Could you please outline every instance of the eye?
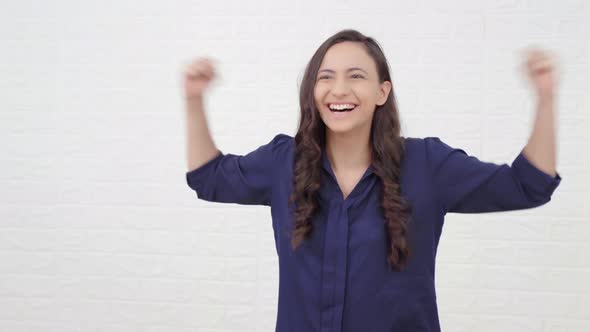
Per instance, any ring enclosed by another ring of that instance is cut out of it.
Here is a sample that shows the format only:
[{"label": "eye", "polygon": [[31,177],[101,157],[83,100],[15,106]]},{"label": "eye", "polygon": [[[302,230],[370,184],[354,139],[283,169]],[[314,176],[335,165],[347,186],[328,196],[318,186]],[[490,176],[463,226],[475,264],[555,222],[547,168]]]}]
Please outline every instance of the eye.
[{"label": "eye", "polygon": [[[364,76],[359,74],[354,74],[350,76],[353,78],[364,78]],[[317,79],[319,80],[320,79],[326,79],[331,77],[328,76],[321,76]]]}]

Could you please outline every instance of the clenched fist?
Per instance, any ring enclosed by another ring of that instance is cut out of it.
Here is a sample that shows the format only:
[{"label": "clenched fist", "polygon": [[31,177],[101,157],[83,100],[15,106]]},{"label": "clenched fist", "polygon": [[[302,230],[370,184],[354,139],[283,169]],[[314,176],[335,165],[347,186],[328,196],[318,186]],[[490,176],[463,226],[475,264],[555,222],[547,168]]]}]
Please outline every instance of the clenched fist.
[{"label": "clenched fist", "polygon": [[215,77],[215,72],[211,59],[206,57],[202,58],[199,58],[189,63],[184,72],[184,85],[185,97],[188,99],[202,98],[204,91]]},{"label": "clenched fist", "polygon": [[540,97],[551,97],[554,95],[557,78],[556,57],[551,52],[535,47],[529,47],[525,52],[525,56],[526,56],[524,65],[526,73],[531,82],[536,93]]}]

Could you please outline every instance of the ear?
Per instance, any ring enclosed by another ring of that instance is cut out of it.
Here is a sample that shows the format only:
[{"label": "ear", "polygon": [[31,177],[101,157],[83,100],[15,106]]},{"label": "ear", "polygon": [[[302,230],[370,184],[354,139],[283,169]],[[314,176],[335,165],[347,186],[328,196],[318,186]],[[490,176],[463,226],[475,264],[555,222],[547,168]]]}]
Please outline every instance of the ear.
[{"label": "ear", "polygon": [[388,81],[384,81],[384,82],[380,84],[380,90],[379,94],[380,94],[377,105],[381,106],[385,103],[387,99],[392,88],[392,84]]}]

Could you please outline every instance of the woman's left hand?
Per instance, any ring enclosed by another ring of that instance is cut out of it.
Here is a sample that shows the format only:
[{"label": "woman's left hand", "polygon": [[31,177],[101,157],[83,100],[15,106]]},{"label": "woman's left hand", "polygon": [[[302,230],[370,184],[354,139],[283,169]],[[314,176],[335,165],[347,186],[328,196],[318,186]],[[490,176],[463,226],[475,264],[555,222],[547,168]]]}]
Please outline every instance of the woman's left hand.
[{"label": "woman's left hand", "polygon": [[526,50],[526,60],[524,65],[527,75],[531,81],[536,93],[539,98],[552,97],[554,96],[556,81],[557,81],[556,68],[556,63],[555,58],[547,51],[537,48],[530,48]]}]

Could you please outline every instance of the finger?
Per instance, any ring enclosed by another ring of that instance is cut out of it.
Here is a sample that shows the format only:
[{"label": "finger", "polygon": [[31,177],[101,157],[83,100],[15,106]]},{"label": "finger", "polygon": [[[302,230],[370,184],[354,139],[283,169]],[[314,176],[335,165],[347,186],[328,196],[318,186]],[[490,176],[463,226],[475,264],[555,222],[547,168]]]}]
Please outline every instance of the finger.
[{"label": "finger", "polygon": [[210,66],[206,66],[202,71],[203,75],[208,79],[210,79],[214,76],[214,72],[212,67]]},{"label": "finger", "polygon": [[551,67],[553,63],[553,61],[552,60],[548,58],[544,58],[537,61],[533,64],[533,67],[537,68],[544,67]]},{"label": "finger", "polygon": [[211,76],[211,70],[207,64],[203,62],[198,62],[200,63],[195,63],[192,67],[191,72],[196,76],[202,76],[208,78]]},{"label": "finger", "polygon": [[206,64],[202,62],[201,62],[194,65],[194,71],[199,75],[205,76],[209,76],[209,70]]},{"label": "finger", "polygon": [[198,62],[192,62],[186,67],[187,72],[194,73],[196,73],[200,71],[200,66]]},{"label": "finger", "polygon": [[209,59],[208,59],[204,61],[203,65],[203,69],[206,73],[207,75],[212,76],[214,72],[214,67]]},{"label": "finger", "polygon": [[205,76],[207,75],[202,72],[204,71],[202,71],[197,68],[192,68],[188,70],[187,75],[191,78],[207,77]]},{"label": "finger", "polygon": [[195,65],[191,65],[187,67],[186,72],[189,76],[194,77],[196,77],[199,73],[199,71],[198,67],[194,66]]},{"label": "finger", "polygon": [[553,62],[552,59],[546,57],[544,58],[538,59],[530,62],[528,66],[532,69],[540,68],[551,67],[553,66]]},{"label": "finger", "polygon": [[209,80],[212,78],[212,74],[209,72],[211,71],[206,68],[200,68],[198,75],[203,78]]}]

